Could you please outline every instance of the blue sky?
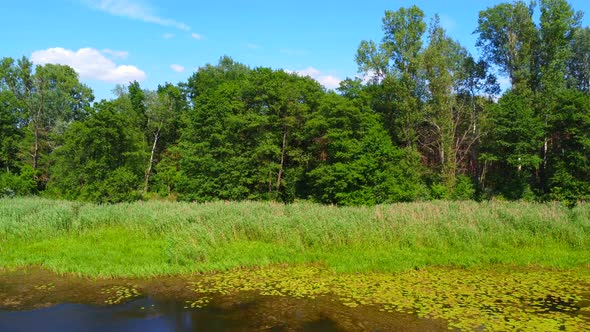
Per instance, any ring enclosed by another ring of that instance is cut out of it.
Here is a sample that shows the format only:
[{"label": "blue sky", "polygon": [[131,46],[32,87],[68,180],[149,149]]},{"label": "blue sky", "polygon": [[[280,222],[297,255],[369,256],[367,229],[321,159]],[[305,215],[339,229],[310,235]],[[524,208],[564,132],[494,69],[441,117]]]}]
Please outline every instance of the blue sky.
[{"label": "blue sky", "polygon": [[[60,63],[72,65],[80,75],[82,81],[94,89],[97,99],[110,98],[115,84],[138,80],[144,88],[152,89],[165,82],[175,83],[186,80],[197,68],[208,63],[216,63],[221,56],[228,55],[235,60],[254,67],[262,66],[295,71],[314,77],[328,88],[336,87],[341,79],[355,76],[357,72],[354,56],[361,39],[381,40],[381,19],[385,10],[395,10],[415,4],[424,10],[429,20],[437,12],[448,34],[476,55],[474,32],[479,11],[504,1],[494,0],[478,1],[450,0],[444,1],[368,0],[364,1],[330,0],[250,0],[246,1],[134,0],[76,0],[26,1],[4,0],[0,6],[3,14],[0,23],[0,57],[16,57],[27,56],[37,63]],[[576,10],[590,12],[590,0],[574,0],[570,2]],[[583,26],[590,25],[589,17],[584,16]]]}]

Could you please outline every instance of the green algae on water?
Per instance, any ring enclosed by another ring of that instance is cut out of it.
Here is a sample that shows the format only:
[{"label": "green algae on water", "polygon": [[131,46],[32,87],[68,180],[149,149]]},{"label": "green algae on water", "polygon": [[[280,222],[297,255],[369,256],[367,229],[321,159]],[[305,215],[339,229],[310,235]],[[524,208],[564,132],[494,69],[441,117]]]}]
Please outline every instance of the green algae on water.
[{"label": "green algae on water", "polygon": [[101,293],[106,295],[107,299],[104,302],[105,304],[112,305],[123,303],[131,300],[141,295],[136,286],[129,285],[125,286],[119,285],[109,287],[105,288]]},{"label": "green algae on water", "polygon": [[435,268],[391,274],[380,273],[338,274],[316,267],[275,267],[257,269],[239,270],[209,275],[199,276],[197,281],[189,283],[188,288],[199,294],[230,294],[243,291],[251,291],[270,296],[288,296],[313,299],[322,296],[337,296],[340,305],[354,308],[360,306],[375,306],[378,310],[395,313],[415,314],[422,318],[441,319],[447,321],[450,329],[499,331],[524,329],[539,331],[578,331],[590,329],[590,317],[587,306],[590,294],[590,274],[547,270],[531,271],[456,269]]}]

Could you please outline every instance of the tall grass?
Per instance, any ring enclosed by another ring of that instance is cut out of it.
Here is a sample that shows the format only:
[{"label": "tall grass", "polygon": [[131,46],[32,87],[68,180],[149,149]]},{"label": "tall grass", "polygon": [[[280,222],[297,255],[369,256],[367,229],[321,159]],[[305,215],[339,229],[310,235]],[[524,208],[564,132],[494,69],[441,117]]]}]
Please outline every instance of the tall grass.
[{"label": "tall grass", "polygon": [[0,266],[9,267],[37,264],[59,271],[98,276],[143,276],[229,269],[244,266],[256,266],[277,263],[321,263],[340,271],[395,271],[432,265],[473,266],[487,266],[497,264],[567,268],[583,266],[590,267],[590,206],[583,205],[570,210],[557,204],[543,204],[516,202],[422,202],[363,207],[339,207],[302,203],[289,205],[255,202],[219,202],[203,204],[153,201],[111,205],[99,205],[34,198],[0,199]]}]

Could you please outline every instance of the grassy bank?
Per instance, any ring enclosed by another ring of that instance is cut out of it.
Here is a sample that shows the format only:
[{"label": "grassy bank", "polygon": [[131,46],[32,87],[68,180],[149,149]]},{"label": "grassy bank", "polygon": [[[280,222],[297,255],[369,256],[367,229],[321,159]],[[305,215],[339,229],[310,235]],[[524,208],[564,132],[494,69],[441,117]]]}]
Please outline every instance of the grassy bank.
[{"label": "grassy bank", "polygon": [[320,263],[343,272],[396,271],[428,266],[486,266],[501,264],[563,268],[590,267],[590,206],[583,205],[571,210],[558,205],[504,202],[431,202],[398,204],[369,207],[342,208],[303,203],[288,205],[253,202],[220,202],[204,204],[161,202],[140,202],[107,206],[32,198],[0,199],[0,267],[41,265],[55,271],[95,276],[145,276],[217,270],[281,263]]}]

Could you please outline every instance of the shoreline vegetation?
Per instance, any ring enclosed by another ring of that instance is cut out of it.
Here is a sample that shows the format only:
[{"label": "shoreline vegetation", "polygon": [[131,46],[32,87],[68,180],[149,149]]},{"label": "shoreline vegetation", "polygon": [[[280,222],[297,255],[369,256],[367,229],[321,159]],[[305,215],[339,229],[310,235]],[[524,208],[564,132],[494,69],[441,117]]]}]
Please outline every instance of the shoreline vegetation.
[{"label": "shoreline vegetation", "polygon": [[590,268],[590,206],[584,203],[572,209],[559,204],[489,201],[479,203],[471,201],[460,202],[442,201],[402,203],[362,207],[340,207],[301,202],[287,205],[268,202],[228,202],[194,203],[151,201],[103,205],[30,197],[0,198],[0,269],[40,266],[58,273],[101,278],[134,277],[138,278],[230,270],[278,265],[320,265],[336,272],[349,273],[400,272],[433,267],[486,269],[504,267],[573,270]]},{"label": "shoreline vegetation", "polygon": [[255,67],[223,54],[217,63],[200,64],[188,78],[177,83],[163,82],[155,88],[136,81],[114,87],[112,98],[98,100],[73,67],[52,63],[40,64],[28,58],[0,57],[0,197],[37,195],[49,198],[99,203],[129,202],[154,197],[173,197],[180,201],[278,201],[290,203],[302,200],[341,206],[358,206],[434,200],[502,200],[548,202],[557,201],[571,207],[590,200],[590,64],[590,27],[583,25],[583,13],[565,0],[516,1],[495,4],[479,11],[475,33],[478,56],[455,40],[436,13],[431,16],[415,5],[385,11],[377,39],[359,40],[359,48],[350,50],[358,69],[358,76],[343,79],[337,88],[329,89],[303,73],[263,65]]}]

